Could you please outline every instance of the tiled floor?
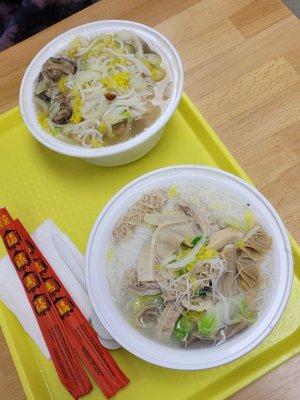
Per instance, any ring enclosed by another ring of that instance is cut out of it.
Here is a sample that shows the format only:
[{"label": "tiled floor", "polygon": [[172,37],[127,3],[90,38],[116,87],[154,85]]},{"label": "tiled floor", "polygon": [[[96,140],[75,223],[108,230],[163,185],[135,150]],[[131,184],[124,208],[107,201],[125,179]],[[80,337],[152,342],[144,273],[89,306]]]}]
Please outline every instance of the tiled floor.
[{"label": "tiled floor", "polygon": [[291,11],[299,18],[300,18],[300,0],[282,0]]}]

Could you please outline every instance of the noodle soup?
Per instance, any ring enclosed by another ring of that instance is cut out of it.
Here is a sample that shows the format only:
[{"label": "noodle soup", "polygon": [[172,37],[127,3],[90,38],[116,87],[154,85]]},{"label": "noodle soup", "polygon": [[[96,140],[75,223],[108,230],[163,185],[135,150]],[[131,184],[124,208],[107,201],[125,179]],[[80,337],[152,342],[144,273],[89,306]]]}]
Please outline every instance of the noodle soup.
[{"label": "noodle soup", "polygon": [[166,107],[173,90],[173,84],[171,80],[168,65],[158,51],[130,30],[125,30],[114,33],[99,35],[88,39],[84,37],[78,36],[61,53],[49,58],[43,65],[35,85],[34,98],[39,122],[44,131],[65,142],[89,148],[97,148],[126,141],[140,133],[148,127],[159,117]]},{"label": "noodle soup", "polygon": [[272,287],[272,241],[258,215],[255,215],[251,205],[223,191],[207,184],[200,185],[185,184],[150,191],[137,200],[117,222],[114,227],[112,241],[107,256],[107,274],[112,295],[124,316],[136,329],[155,340],[174,346],[185,346],[202,347],[219,345],[243,331],[255,322],[265,305]]}]

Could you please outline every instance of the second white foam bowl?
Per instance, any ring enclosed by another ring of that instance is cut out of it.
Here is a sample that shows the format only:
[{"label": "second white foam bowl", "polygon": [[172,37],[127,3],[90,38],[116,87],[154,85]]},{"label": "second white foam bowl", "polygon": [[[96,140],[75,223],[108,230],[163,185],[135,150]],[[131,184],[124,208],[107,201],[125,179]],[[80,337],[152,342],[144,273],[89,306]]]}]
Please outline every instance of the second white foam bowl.
[{"label": "second white foam bowl", "polygon": [[[286,231],[277,213],[271,205],[258,190],[241,179],[227,172],[213,168],[196,166],[175,166],[157,170],[142,176],[127,185],[114,196],[100,214],[89,237],[85,261],[87,289],[96,314],[110,334],[126,349],[137,356],[151,363],[169,368],[190,370],[210,368],[224,364],[236,359],[247,353],[261,342],[272,330],[278,321],[287,303],[291,289],[293,273],[293,259],[289,241]],[[271,298],[255,323],[245,331],[227,341],[219,347],[200,349],[182,349],[169,347],[144,336],[132,327],[124,318],[112,299],[106,275],[105,256],[110,243],[113,226],[124,212],[143,194],[154,188],[170,186],[179,183],[212,183],[218,188],[228,191],[239,198],[250,203],[255,213],[260,217],[273,239],[274,287]]]},{"label": "second white foam bowl", "polygon": [[[33,59],[29,65],[23,77],[20,90],[19,101],[20,108],[24,121],[32,135],[45,146],[59,153],[70,156],[81,158],[91,163],[104,166],[115,166],[129,163],[141,157],[151,150],[161,138],[165,126],[176,109],[180,100],[182,94],[184,77],[182,64],[179,56],[175,48],[163,35],[151,28],[145,25],[130,21],[118,20],[106,20],[91,23],[79,26],[68,31],[57,37],[47,44]],[[144,131],[133,138],[122,143],[95,149],[86,148],[66,143],[57,139],[44,131],[39,125],[33,100],[34,85],[44,62],[50,57],[62,51],[72,40],[76,35],[80,35],[88,37],[100,34],[123,30],[123,29],[132,30],[147,42],[151,47],[162,55],[168,64],[170,69],[170,78],[174,84],[174,88],[168,104],[166,108],[159,118],[149,127]]]}]

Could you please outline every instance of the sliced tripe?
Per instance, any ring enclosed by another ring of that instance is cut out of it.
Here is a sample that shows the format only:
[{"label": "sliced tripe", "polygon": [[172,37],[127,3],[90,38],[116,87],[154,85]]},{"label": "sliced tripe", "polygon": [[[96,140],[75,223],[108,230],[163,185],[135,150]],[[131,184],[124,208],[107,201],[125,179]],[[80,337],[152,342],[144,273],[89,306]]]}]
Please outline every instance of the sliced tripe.
[{"label": "sliced tripe", "polygon": [[259,286],[260,282],[260,269],[262,260],[271,247],[272,240],[259,224],[258,224],[252,228],[246,236],[244,240],[244,248],[238,251],[237,264],[237,268],[238,270],[245,289],[250,290]]},{"label": "sliced tripe", "polygon": [[260,281],[260,275],[259,266],[257,263],[253,263],[253,264],[247,266],[240,269],[240,275],[243,280],[252,288],[253,288],[259,285]]},{"label": "sliced tripe", "polygon": [[225,246],[221,254],[226,264],[226,269],[222,275],[218,284],[218,288],[222,295],[229,297],[236,294],[237,288],[237,282],[235,278],[237,274],[236,259],[236,250],[235,245],[231,244]]},{"label": "sliced tripe", "polygon": [[271,237],[264,231],[260,224],[258,224],[252,228],[245,238],[245,247],[244,252],[246,252],[253,260],[261,258],[270,250],[272,241]]},{"label": "sliced tripe", "polygon": [[208,246],[209,247],[213,248],[218,251],[220,250],[226,245],[233,241],[242,237],[243,236],[242,232],[241,232],[237,229],[229,227],[229,228],[222,229],[212,234],[209,241]]},{"label": "sliced tripe", "polygon": [[213,302],[209,300],[202,300],[196,303],[192,301],[188,302],[187,298],[184,298],[181,302],[181,303],[185,308],[189,310],[201,312],[199,311],[205,311],[209,309],[213,306]]},{"label": "sliced tripe", "polygon": [[147,214],[155,213],[163,207],[167,201],[167,197],[165,193],[161,190],[154,190],[149,193],[143,196],[131,206],[127,212],[123,214],[114,227],[113,232],[113,236],[115,240],[119,240],[129,236],[136,227],[144,221],[144,216]]},{"label": "sliced tripe", "polygon": [[177,211],[179,212],[171,212],[163,214],[161,213],[146,214],[144,217],[144,221],[149,224],[156,226],[159,226],[172,223],[188,221],[186,216],[183,212]]},{"label": "sliced tripe", "polygon": [[191,238],[195,236],[198,232],[194,226],[191,222],[183,221],[185,222],[173,223],[167,224],[159,226],[155,231],[152,240],[154,251],[155,258],[159,262],[170,256],[177,251],[180,245],[187,237]]},{"label": "sliced tripe", "polygon": [[182,195],[179,202],[179,206],[187,216],[191,218],[194,222],[200,229],[202,233],[208,234],[214,231],[216,227],[209,216],[211,214],[202,204],[198,204],[186,196]]},{"label": "sliced tripe", "polygon": [[176,322],[180,315],[183,310],[183,308],[181,305],[177,305],[173,303],[169,303],[165,308],[163,312],[158,321],[157,327],[156,330],[156,334],[157,338],[163,341],[168,341],[170,338],[174,327]]},{"label": "sliced tripe", "polygon": [[147,243],[143,248],[140,254],[138,262],[137,271],[138,281],[153,281],[154,279],[153,266],[153,256],[152,252],[151,243]]},{"label": "sliced tripe", "polygon": [[149,295],[153,295],[160,294],[161,292],[158,282],[156,280],[143,282],[142,281],[138,281],[137,273],[136,269],[132,268],[133,269],[128,269],[124,274],[124,285],[127,290],[132,293],[142,296]]}]

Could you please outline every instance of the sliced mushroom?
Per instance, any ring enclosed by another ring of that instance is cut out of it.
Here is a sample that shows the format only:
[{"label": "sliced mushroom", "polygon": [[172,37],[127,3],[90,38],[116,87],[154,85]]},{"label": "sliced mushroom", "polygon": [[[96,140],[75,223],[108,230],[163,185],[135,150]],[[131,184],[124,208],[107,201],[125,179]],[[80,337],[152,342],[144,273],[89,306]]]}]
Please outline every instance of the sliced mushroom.
[{"label": "sliced mushroom", "polygon": [[45,72],[51,80],[55,82],[63,75],[75,74],[77,69],[77,68],[76,64],[72,61],[66,58],[62,57],[51,57],[43,64],[42,71],[43,72]]},{"label": "sliced mushroom", "polygon": [[49,77],[45,72],[41,72],[39,75],[38,81],[35,88],[35,95],[41,99],[45,101],[49,102],[51,99],[53,88],[51,80]]},{"label": "sliced mushroom", "polygon": [[65,95],[60,94],[58,95],[57,95],[50,110],[49,111],[49,115],[54,123],[62,125],[67,124],[70,120],[72,116],[73,111],[69,100]]}]

